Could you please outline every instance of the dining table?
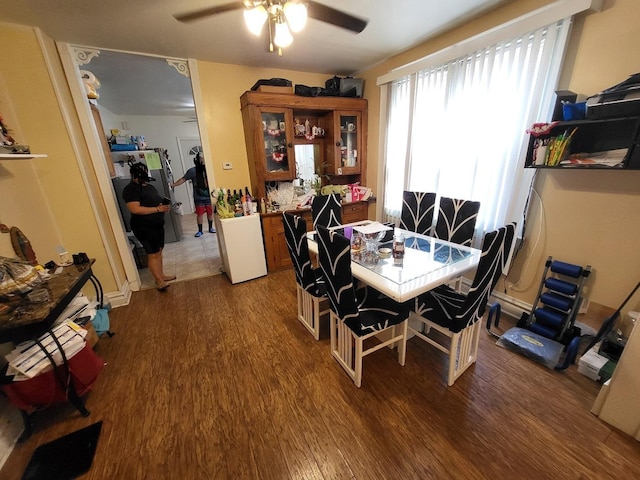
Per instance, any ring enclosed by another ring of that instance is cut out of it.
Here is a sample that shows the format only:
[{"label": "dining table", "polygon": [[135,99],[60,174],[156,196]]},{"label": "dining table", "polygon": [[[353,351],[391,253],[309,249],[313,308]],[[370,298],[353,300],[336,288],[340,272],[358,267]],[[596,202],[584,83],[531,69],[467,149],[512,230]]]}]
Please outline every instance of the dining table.
[{"label": "dining table", "polygon": [[[384,232],[374,248],[367,248],[364,242],[352,242],[351,259],[352,276],[398,302],[405,302],[440,285],[446,284],[476,267],[481,257],[481,250],[465,246],[373,221],[362,221],[329,228],[351,239],[363,232],[373,231],[377,228]],[[318,254],[317,236],[315,231],[311,231],[307,233],[309,251]],[[394,240],[404,242],[404,254],[400,250],[394,256],[393,246]]]}]

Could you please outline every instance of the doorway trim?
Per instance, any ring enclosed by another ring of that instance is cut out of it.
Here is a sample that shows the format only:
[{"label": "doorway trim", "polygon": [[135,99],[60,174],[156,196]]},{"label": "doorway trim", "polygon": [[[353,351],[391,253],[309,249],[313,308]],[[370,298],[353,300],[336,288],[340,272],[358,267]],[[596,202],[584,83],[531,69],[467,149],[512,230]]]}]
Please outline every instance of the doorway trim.
[{"label": "doorway trim", "polygon": [[[107,160],[101,147],[99,135],[104,134],[97,131],[86,96],[79,65],[74,51],[80,48],[64,42],[56,42],[60,59],[78,118],[85,140],[97,182],[98,188],[85,178],[85,187],[91,196],[96,199],[101,198],[105,207],[108,218],[108,223],[103,223],[94,208],[94,214],[100,229],[111,228],[116,241],[117,251],[107,251],[107,255],[111,258],[116,255],[120,257],[126,275],[124,279],[118,274],[119,270],[112,262],[111,268],[121,294],[128,299],[132,290],[136,291],[141,289],[141,282],[138,270],[129,245],[129,241],[121,221],[117,208],[118,204],[107,168]],[[200,89],[200,84],[197,77],[197,62],[192,59],[187,59],[196,109],[196,119],[199,111],[204,111]],[[198,121],[200,138],[206,156],[205,165],[211,161],[207,151],[208,137],[205,129]],[[123,52],[135,55],[160,56],[149,54],[130,52]],[[206,167],[208,171],[212,171],[212,165]],[[100,50],[87,47],[86,50]]]},{"label": "doorway trim", "polygon": [[[129,243],[123,228],[117,208],[117,202],[107,167],[107,160],[101,146],[96,126],[91,113],[78,63],[73,48],[70,43],[56,42],[60,58],[73,101],[93,167],[98,186],[98,191],[85,177],[85,187],[92,198],[102,198],[108,217],[108,224],[113,232],[117,247],[117,252],[107,251],[109,257],[117,253],[122,262],[126,278],[121,278],[117,269],[112,263],[112,271],[117,284],[123,294],[130,297],[130,290],[139,290],[141,282]],[[108,226],[101,223],[99,217],[96,212],[96,220],[101,230]]]}]

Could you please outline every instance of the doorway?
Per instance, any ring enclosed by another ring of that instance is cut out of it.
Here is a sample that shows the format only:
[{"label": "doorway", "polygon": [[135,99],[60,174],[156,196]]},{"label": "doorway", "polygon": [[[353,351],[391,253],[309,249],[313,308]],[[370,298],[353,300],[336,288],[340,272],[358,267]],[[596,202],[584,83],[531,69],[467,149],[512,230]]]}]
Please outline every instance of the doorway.
[{"label": "doorway", "polygon": [[[187,164],[178,139],[188,139],[201,148],[200,132],[195,111],[193,90],[187,61],[134,53],[98,50],[77,46],[69,46],[76,69],[83,77],[88,72],[99,81],[98,96],[94,101],[100,111],[104,131],[97,131],[98,126],[90,119],[97,136],[105,136],[121,144],[131,145],[135,140],[145,142],[148,148],[160,148],[166,150],[169,160],[171,173],[177,181],[192,164]],[[217,242],[210,238],[194,247],[191,232],[196,224],[191,192],[184,188],[176,188],[178,197],[175,201],[185,206],[178,211],[181,225],[193,227],[184,229],[177,242],[166,243],[164,256],[167,275],[177,275],[179,281],[220,273],[221,264]],[[129,250],[118,246],[126,272],[128,282],[133,290],[155,286],[143,261],[135,261]],[[121,230],[124,244],[131,242],[132,234],[125,231],[123,217],[129,213],[123,212],[118,205],[116,211],[119,219],[110,218],[110,223],[117,237]],[[106,202],[114,200],[113,178],[100,179],[100,187]],[[115,160],[107,151],[104,159],[93,158],[96,170],[104,167],[97,162],[111,162]],[[90,51],[89,55],[77,54],[84,50]],[[119,170],[128,172],[126,165]],[[77,78],[78,83],[82,86],[81,79]]]}]

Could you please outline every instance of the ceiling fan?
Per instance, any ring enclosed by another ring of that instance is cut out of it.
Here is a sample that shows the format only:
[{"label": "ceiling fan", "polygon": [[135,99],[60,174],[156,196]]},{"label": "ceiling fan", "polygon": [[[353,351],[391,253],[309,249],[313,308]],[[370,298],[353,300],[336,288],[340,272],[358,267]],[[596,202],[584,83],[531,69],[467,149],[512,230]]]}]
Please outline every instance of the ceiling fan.
[{"label": "ceiling fan", "polygon": [[268,23],[270,52],[274,50],[274,44],[278,49],[278,53],[282,55],[281,49],[291,44],[293,40],[291,33],[301,31],[305,24],[308,17],[357,33],[362,32],[367,25],[367,21],[351,15],[345,12],[326,6],[312,0],[247,0],[243,1],[237,1],[181,14],[173,15],[177,20],[183,22],[191,22],[234,10],[244,9],[245,21],[249,30],[256,35],[260,35],[264,24]]}]

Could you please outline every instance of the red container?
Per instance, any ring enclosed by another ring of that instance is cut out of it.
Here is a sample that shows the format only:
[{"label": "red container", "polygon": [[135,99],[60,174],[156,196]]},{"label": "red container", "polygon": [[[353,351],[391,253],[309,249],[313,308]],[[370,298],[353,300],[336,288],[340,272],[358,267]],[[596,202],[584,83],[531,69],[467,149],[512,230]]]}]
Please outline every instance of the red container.
[{"label": "red container", "polygon": [[[4,385],[0,385],[0,389],[4,392],[11,403],[20,409],[29,412],[42,409],[54,404],[62,404],[68,402],[68,392],[63,389],[53,370],[49,370],[28,380],[14,382]],[[76,391],[79,396],[86,394],[93,385],[104,366],[104,361],[86,344],[78,353],[68,360],[68,364],[71,380]],[[66,380],[67,376],[65,366],[55,367],[60,378]]]}]

